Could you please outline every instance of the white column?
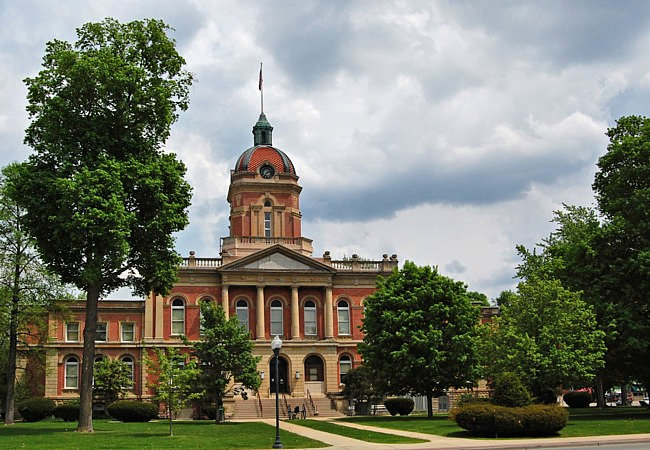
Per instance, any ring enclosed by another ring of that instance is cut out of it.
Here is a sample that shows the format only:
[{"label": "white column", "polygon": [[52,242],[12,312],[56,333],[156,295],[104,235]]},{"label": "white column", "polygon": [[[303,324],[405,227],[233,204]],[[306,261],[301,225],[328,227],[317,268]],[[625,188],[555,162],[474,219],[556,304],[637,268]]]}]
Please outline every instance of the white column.
[{"label": "white column", "polygon": [[159,295],[156,295],[155,302],[156,307],[155,316],[155,332],[154,339],[163,339],[163,297]]},{"label": "white column", "polygon": [[227,285],[223,285],[222,288],[222,307],[224,311],[225,315],[225,318],[228,319],[229,317],[229,286]]},{"label": "white column", "polygon": [[299,305],[298,286],[292,286],[291,291],[291,338],[294,340],[300,339],[299,314]]},{"label": "white column", "polygon": [[326,339],[333,339],[333,309],[332,290],[331,286],[325,286],[325,312],[324,310],[325,317],[325,335]]},{"label": "white column", "polygon": [[153,339],[154,317],[154,307],[153,309],[154,302],[153,298],[154,294],[152,290],[145,300],[145,311],[144,334],[144,339]]},{"label": "white column", "polygon": [[264,286],[257,286],[257,292],[256,315],[256,335],[257,340],[265,340],[264,305]]}]

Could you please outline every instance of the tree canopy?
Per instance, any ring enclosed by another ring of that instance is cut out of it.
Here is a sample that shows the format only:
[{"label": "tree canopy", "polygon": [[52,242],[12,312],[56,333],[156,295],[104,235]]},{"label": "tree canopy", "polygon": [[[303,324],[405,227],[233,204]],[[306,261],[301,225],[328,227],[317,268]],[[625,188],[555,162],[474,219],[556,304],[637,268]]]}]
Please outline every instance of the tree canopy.
[{"label": "tree canopy", "polygon": [[[261,383],[257,368],[257,364],[260,358],[252,355],[253,343],[248,332],[243,328],[236,317],[226,318],[222,308],[210,301],[200,302],[202,331],[201,340],[191,343],[192,354],[200,363],[201,372],[198,382],[201,389],[205,391],[208,397],[216,402],[217,410],[222,404],[222,400],[228,389],[237,389],[245,398],[245,390],[240,387],[257,390]],[[219,421],[222,419],[218,413],[215,420]],[[231,383],[235,381],[237,386]]]},{"label": "tree canopy", "polygon": [[36,77],[24,79],[28,89],[28,111],[31,122],[26,131],[25,141],[35,151],[23,165],[17,182],[16,201],[26,209],[25,222],[43,260],[64,282],[73,284],[87,293],[81,390],[81,407],[78,431],[92,431],[91,413],[94,340],[99,296],[121,286],[132,286],[136,294],[166,293],[175,279],[180,257],[174,249],[173,233],[181,230],[188,224],[187,209],[190,205],[191,189],[184,179],[185,167],[173,154],[163,152],[163,146],[179,111],[187,109],[192,76],[182,68],[185,62],[176,50],[174,40],[168,37],[169,27],[161,21],[148,19],[121,24],[111,18],[99,23],[88,23],[77,29],[77,41],[73,44],[58,39],[47,43],[42,69]]},{"label": "tree canopy", "polygon": [[6,342],[7,356],[3,380],[4,406],[4,420],[6,425],[14,422],[15,390],[18,369],[25,369],[18,365],[19,356],[24,357],[33,352],[27,344],[46,340],[46,311],[56,309],[55,301],[65,299],[69,294],[56,277],[48,271],[37,255],[34,240],[26,231],[24,221],[26,211],[13,200],[18,166],[13,163],[2,169],[0,176],[0,331],[0,343]]},{"label": "tree canopy", "polygon": [[385,393],[398,395],[408,393],[428,396],[428,413],[432,416],[432,398],[442,395],[449,388],[467,388],[478,379],[479,370],[476,350],[479,309],[472,305],[465,284],[439,274],[437,269],[428,266],[420,267],[407,260],[401,270],[395,269],[391,275],[377,281],[377,290],[364,301],[365,315],[363,322],[364,340],[358,347],[364,358],[364,363],[374,374],[373,378],[378,382],[377,388]]},{"label": "tree canopy", "polygon": [[144,362],[150,374],[154,376],[147,384],[155,392],[155,399],[165,404],[165,409],[169,424],[169,435],[173,437],[173,419],[187,403],[187,401],[200,398],[204,393],[196,390],[195,382],[200,373],[196,360],[188,359],[186,355],[179,353],[177,349],[171,347],[164,349],[157,347],[153,349],[154,359],[145,355]]},{"label": "tree canopy", "polygon": [[503,308],[499,317],[490,325],[491,333],[483,344],[482,353],[487,377],[493,379],[506,372],[515,373],[537,397],[541,397],[549,390],[576,385],[590,384],[603,363],[605,333],[598,328],[593,309],[580,298],[580,294],[565,289],[558,280],[543,280],[532,277],[518,285],[518,294],[509,298],[509,305]]}]

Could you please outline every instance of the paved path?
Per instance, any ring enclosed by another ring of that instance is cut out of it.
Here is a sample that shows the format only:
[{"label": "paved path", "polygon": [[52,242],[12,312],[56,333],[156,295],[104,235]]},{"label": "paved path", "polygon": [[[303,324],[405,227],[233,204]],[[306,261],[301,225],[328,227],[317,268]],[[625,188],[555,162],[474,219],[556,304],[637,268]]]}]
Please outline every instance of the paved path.
[{"label": "paved path", "polygon": [[[413,444],[383,444],[371,443],[359,440],[312,429],[295,424],[290,421],[282,420],[280,426],[281,430],[285,430],[329,444],[334,449],[406,449],[466,449],[470,450],[479,449],[523,449],[565,447],[596,446],[639,443],[647,444],[650,449],[650,434],[615,435],[568,438],[509,439],[505,440],[495,440],[456,438],[368,426],[344,421],[335,421],[339,425],[379,432],[427,440],[428,442]],[[263,421],[275,427],[275,419],[264,419]]]}]

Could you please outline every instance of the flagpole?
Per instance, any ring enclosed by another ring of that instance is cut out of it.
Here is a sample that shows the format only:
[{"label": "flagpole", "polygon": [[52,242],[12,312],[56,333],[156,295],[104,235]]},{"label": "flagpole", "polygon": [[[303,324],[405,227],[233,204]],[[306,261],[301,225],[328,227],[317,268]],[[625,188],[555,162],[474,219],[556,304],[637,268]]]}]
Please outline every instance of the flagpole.
[{"label": "flagpole", "polygon": [[262,67],[262,63],[260,63],[259,83],[259,87],[261,100],[261,112],[263,115],[263,86]]}]

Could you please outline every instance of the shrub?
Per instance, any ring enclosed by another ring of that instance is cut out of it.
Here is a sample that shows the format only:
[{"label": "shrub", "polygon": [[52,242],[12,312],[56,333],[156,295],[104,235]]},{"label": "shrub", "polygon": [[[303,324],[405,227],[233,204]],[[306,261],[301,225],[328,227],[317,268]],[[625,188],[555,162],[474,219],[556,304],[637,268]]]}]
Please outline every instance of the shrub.
[{"label": "shrub", "polygon": [[389,398],[384,401],[384,404],[389,413],[393,416],[397,414],[402,415],[408,415],[413,411],[414,407],[414,401],[410,398]]},{"label": "shrub", "polygon": [[29,422],[36,422],[52,416],[55,405],[52,399],[41,397],[32,397],[21,404],[18,410],[24,421]]},{"label": "shrub", "polygon": [[566,393],[563,397],[564,400],[570,408],[587,408],[592,401],[592,397],[591,393],[584,391],[572,391]]},{"label": "shrub", "polygon": [[79,401],[68,401],[55,407],[53,413],[54,417],[62,419],[66,422],[78,421],[79,417]]},{"label": "shrub", "polygon": [[489,404],[493,402],[490,398],[482,397],[478,397],[472,394],[462,394],[459,399],[457,406],[461,406],[469,404],[475,404],[479,403],[484,404]]},{"label": "shrub", "polygon": [[566,426],[569,415],[566,409],[557,405],[531,405],[527,407],[522,408],[525,420],[525,431],[527,436],[548,436],[556,433]]},{"label": "shrub", "polygon": [[534,403],[538,404],[553,405],[557,404],[557,394],[555,390],[551,389],[542,389],[534,399]]},{"label": "shrub", "polygon": [[513,373],[507,372],[496,377],[492,384],[494,391],[492,401],[495,405],[502,406],[511,407],[528,406],[531,402],[531,397],[529,392],[523,385],[517,375]]},{"label": "shrub", "polygon": [[117,420],[124,422],[147,422],[158,417],[158,408],[155,404],[136,401],[125,400],[114,402],[108,406],[108,412],[110,416]]},{"label": "shrub", "polygon": [[558,406],[538,405],[531,405],[523,407],[507,407],[476,403],[456,408],[454,415],[456,423],[463,428],[477,435],[501,437],[512,436],[544,436],[553,435],[566,426],[568,419],[568,413],[565,409]]},{"label": "shrub", "polygon": [[215,420],[216,418],[216,409],[217,409],[215,405],[204,405],[202,406],[201,407],[201,413],[208,417],[207,418],[211,420]]}]

